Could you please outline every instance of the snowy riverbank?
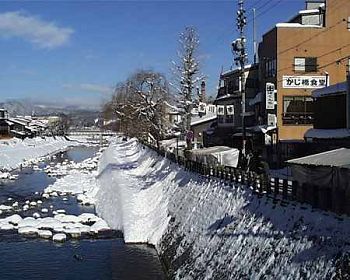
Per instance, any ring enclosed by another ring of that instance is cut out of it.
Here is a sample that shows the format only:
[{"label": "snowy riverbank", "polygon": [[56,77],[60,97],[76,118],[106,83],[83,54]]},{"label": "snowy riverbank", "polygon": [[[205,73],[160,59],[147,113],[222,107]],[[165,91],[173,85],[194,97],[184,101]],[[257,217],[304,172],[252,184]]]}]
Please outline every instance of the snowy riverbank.
[{"label": "snowy riverbank", "polygon": [[95,197],[97,213],[108,222],[111,228],[123,230],[126,242],[147,242],[155,245],[160,255],[168,267],[172,278],[179,279],[329,279],[340,273],[344,276],[350,250],[350,218],[340,218],[330,213],[315,211],[305,205],[295,204],[284,205],[276,204],[264,197],[259,198],[246,187],[232,186],[216,180],[210,180],[185,171],[132,140],[128,142],[112,144],[103,154],[99,164],[97,181],[98,187]]},{"label": "snowy riverbank", "polygon": [[28,138],[22,140],[15,138],[8,140],[0,140],[0,171],[5,170],[9,171],[19,167],[22,164],[26,162],[35,160],[41,157],[58,152],[65,149],[69,146],[75,145],[75,142],[68,141],[65,137],[46,137],[44,138],[38,137],[32,139]]}]

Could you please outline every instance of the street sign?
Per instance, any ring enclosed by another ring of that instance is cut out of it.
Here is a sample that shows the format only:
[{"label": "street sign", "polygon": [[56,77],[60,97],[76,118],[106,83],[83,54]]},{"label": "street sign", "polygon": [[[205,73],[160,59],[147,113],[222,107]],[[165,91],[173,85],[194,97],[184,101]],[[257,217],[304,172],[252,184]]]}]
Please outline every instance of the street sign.
[{"label": "street sign", "polygon": [[277,118],[275,114],[268,114],[268,118],[267,122],[268,126],[273,126],[273,127],[277,125]]},{"label": "street sign", "polygon": [[216,111],[216,106],[211,104],[207,105],[207,108],[208,112],[214,113],[215,114],[217,110]]},{"label": "street sign", "polygon": [[198,112],[201,113],[206,113],[206,103],[200,102],[198,108]]},{"label": "street sign", "polygon": [[283,76],[283,88],[296,88],[309,89],[313,89],[322,88],[327,86],[327,76]]},{"label": "street sign", "polygon": [[273,110],[275,107],[275,85],[272,83],[266,83],[266,109]]}]

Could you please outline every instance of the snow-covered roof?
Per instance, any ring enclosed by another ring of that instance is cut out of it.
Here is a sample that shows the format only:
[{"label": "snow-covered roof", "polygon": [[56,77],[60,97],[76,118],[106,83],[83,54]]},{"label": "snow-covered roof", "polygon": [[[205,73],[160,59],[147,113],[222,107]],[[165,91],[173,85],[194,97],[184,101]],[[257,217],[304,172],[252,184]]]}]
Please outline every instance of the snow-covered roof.
[{"label": "snow-covered roof", "polygon": [[325,139],[335,139],[350,138],[350,129],[343,128],[341,129],[310,129],[305,133],[304,137],[306,138]]},{"label": "snow-covered roof", "polygon": [[277,23],[276,26],[278,28],[284,27],[285,28],[322,28],[322,26],[318,25],[305,25],[298,23]]},{"label": "snow-covered roof", "polygon": [[319,9],[310,9],[308,10],[303,10],[299,11],[299,14],[312,14],[319,13]]},{"label": "snow-covered roof", "polygon": [[192,117],[191,122],[191,126],[206,122],[211,121],[216,119],[217,117],[216,112],[215,114],[210,112],[205,115],[201,117],[199,116]]},{"label": "snow-covered roof", "polygon": [[24,121],[13,118],[10,118],[9,120],[14,123],[19,124],[25,126],[27,125],[27,122],[24,122]]},{"label": "snow-covered roof", "polygon": [[11,130],[12,133],[24,136],[27,134],[24,132],[15,130]]},{"label": "snow-covered roof", "polygon": [[347,91],[347,86],[348,88],[347,82],[344,82],[336,84],[330,86],[314,90],[311,95],[315,98],[316,98],[328,95],[342,93]]},{"label": "snow-covered roof", "polygon": [[273,130],[277,128],[276,126],[259,125],[257,126],[249,127],[246,129],[250,129],[252,131],[257,132],[261,132],[265,134],[268,132]]},{"label": "snow-covered roof", "polygon": [[179,110],[179,108],[177,106],[173,105],[166,101],[164,101],[164,104],[168,107],[176,112],[180,111]]},{"label": "snow-covered roof", "polygon": [[215,146],[213,147],[197,149],[194,149],[190,151],[190,155],[191,159],[197,162],[202,162],[209,165],[214,164],[218,164],[222,165],[227,166],[237,167],[239,155],[239,150],[234,148],[223,146]]},{"label": "snow-covered roof", "polygon": [[224,100],[232,98],[237,98],[237,96],[232,94],[226,94],[224,95],[223,95],[215,99],[215,101]]},{"label": "snow-covered roof", "polygon": [[259,94],[258,92],[254,98],[249,100],[249,102],[248,102],[250,106],[252,106],[258,103],[262,102],[262,94],[260,91]]},{"label": "snow-covered roof", "polygon": [[[239,71],[242,69],[239,67],[237,68],[228,70],[221,73],[221,76],[223,76],[233,73],[237,71]],[[250,68],[257,67],[258,64],[248,64],[244,66],[245,71],[246,70],[249,70]]]},{"label": "snow-covered roof", "polygon": [[287,161],[287,163],[292,164],[306,165],[323,166],[339,167],[346,168],[350,168],[350,149],[342,148],[334,150],[333,150],[308,156],[290,160]]}]

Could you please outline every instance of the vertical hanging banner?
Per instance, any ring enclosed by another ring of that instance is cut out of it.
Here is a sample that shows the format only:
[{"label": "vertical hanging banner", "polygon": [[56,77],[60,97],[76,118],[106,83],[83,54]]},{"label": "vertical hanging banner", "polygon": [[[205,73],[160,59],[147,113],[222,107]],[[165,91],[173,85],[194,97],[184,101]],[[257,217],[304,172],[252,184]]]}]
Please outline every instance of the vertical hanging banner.
[{"label": "vertical hanging banner", "polygon": [[217,115],[225,115],[225,106],[223,105],[218,105],[217,108]]},{"label": "vertical hanging banner", "polygon": [[266,83],[266,109],[273,110],[275,107],[275,85],[272,83]]},{"label": "vertical hanging banner", "polygon": [[201,113],[206,113],[206,103],[200,102],[198,108],[198,112]]},{"label": "vertical hanging banner", "polygon": [[228,115],[234,115],[234,105],[228,105],[226,106],[227,114]]},{"label": "vertical hanging banner", "polygon": [[268,119],[267,123],[269,127],[270,126],[275,127],[277,124],[277,118],[275,114],[268,114]]}]

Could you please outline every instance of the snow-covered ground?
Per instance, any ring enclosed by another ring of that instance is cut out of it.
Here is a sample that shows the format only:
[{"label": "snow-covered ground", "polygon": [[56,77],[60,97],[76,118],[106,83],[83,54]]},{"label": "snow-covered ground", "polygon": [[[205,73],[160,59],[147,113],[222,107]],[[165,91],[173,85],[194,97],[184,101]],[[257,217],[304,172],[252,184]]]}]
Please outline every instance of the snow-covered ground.
[{"label": "snow-covered ground", "polygon": [[65,149],[69,146],[72,146],[76,143],[68,141],[63,137],[46,137],[44,138],[38,137],[32,139],[28,138],[22,140],[15,138],[8,140],[0,140],[0,172],[6,170],[11,170],[17,168],[22,164],[26,163],[26,162],[35,160],[39,158]]},{"label": "snow-covered ground", "polygon": [[183,170],[179,167],[138,144],[135,139],[122,143],[113,143],[103,154],[99,164],[97,180],[97,191],[94,197],[98,215],[105,219],[112,228],[123,230],[126,242],[147,242],[155,245],[159,253],[172,270],[174,278],[179,279],[329,279],[340,273],[344,274],[344,263],[348,265],[350,250],[350,219],[346,217],[338,217],[331,213],[311,209],[309,206],[295,203],[289,204],[274,203],[266,197],[260,198],[244,186],[234,185],[214,179],[209,179]]}]

